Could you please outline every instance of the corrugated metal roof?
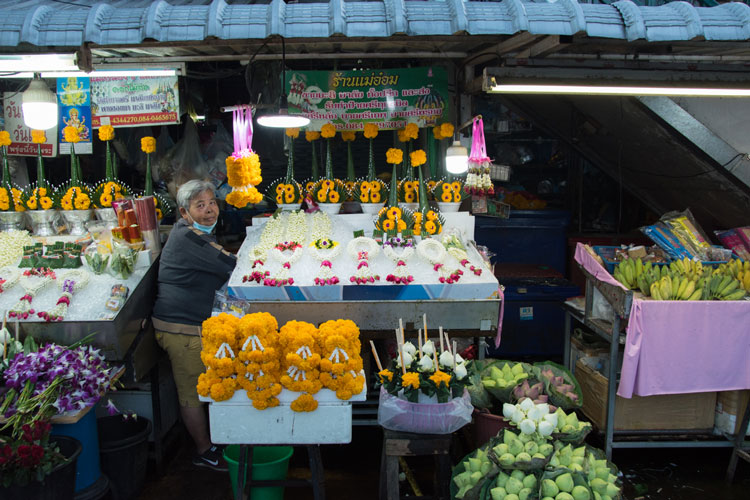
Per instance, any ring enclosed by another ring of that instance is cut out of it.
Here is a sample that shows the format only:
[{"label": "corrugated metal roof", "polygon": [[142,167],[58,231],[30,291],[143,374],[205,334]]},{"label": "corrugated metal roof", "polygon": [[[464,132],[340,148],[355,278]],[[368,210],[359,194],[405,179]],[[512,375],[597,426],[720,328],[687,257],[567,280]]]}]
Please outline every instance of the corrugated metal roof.
[{"label": "corrugated metal roof", "polygon": [[201,1],[155,1],[132,0],[97,3],[85,0],[63,2],[48,0],[0,1],[0,47],[15,47],[24,43],[42,47],[77,47],[87,41],[101,46],[135,44],[148,40],[163,42],[200,41],[213,38],[224,40],[262,39],[275,35],[291,38],[366,37],[386,37],[399,34],[415,36],[466,34],[471,35],[510,35],[525,31],[537,35],[569,35],[584,34],[590,37],[654,42],[699,40],[744,41],[750,39],[750,7],[742,3],[732,2],[713,7],[696,7],[686,2],[672,2],[659,6],[640,6],[628,0],[618,1],[608,5],[579,3],[574,0],[559,0],[553,3],[540,3],[517,0],[490,1],[450,0],[403,0],[359,1],[334,0],[318,3],[287,3],[277,0],[266,3],[229,2],[225,0]]}]

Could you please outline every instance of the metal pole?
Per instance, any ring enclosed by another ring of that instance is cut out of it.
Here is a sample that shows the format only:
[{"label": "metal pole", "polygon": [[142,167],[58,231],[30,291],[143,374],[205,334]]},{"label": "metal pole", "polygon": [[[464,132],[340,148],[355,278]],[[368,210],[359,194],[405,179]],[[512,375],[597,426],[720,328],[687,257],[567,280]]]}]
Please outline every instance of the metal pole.
[{"label": "metal pole", "polygon": [[617,374],[618,368],[617,363],[618,359],[619,339],[619,334],[621,319],[619,315],[615,314],[614,316],[610,342],[610,351],[608,387],[607,406],[606,427],[605,431],[606,437],[606,458],[611,461],[614,430],[614,426]]}]

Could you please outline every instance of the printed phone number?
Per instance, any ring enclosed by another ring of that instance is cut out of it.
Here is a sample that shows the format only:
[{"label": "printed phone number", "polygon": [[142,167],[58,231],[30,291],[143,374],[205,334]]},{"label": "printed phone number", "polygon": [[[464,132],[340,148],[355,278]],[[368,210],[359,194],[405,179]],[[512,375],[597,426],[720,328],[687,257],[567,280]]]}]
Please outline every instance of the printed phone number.
[{"label": "printed phone number", "polygon": [[110,117],[113,125],[129,124],[151,122],[176,121],[177,118],[176,113],[162,113],[158,114],[138,115]]}]

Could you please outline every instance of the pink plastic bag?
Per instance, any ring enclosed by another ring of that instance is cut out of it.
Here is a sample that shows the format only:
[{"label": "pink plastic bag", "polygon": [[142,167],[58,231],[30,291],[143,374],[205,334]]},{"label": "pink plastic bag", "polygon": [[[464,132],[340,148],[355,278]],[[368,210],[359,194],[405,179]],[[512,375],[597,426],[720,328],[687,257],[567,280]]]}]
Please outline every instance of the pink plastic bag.
[{"label": "pink plastic bag", "polygon": [[378,414],[378,423],[383,427],[389,430],[425,434],[449,434],[459,429],[470,422],[473,409],[468,391],[464,391],[462,397],[454,399],[446,403],[412,403],[391,395],[381,387]]}]

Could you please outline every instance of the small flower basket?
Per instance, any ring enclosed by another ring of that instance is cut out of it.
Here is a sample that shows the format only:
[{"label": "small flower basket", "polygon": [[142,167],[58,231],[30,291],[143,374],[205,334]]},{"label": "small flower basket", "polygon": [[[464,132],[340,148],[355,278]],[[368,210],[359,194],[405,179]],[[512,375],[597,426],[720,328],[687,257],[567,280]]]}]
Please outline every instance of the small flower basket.
[{"label": "small flower basket", "polygon": [[473,408],[467,391],[462,396],[451,400],[446,403],[413,403],[389,394],[382,386],[381,388],[378,413],[378,424],[385,428],[396,431],[409,432],[424,434],[449,434],[461,428],[470,422]]}]

